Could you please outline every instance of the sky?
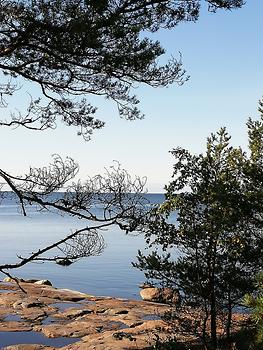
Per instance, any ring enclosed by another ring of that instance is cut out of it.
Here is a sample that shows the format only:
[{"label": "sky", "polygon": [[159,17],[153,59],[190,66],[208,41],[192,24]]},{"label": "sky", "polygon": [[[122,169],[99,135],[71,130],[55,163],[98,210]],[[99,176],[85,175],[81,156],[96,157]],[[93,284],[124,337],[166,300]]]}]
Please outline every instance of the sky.
[{"label": "sky", "polygon": [[[100,98],[92,99],[98,107],[98,117],[107,122],[102,130],[93,132],[92,141],[86,142],[76,135],[77,130],[59,124],[57,129],[40,133],[23,129],[0,128],[0,140],[1,168],[17,175],[25,173],[29,166],[41,167],[46,165],[52,160],[51,155],[71,156],[81,167],[78,176],[85,181],[85,177],[101,173],[116,160],[133,176],[147,176],[147,187],[149,192],[162,193],[164,186],[171,180],[172,168],[174,160],[169,151],[178,146],[185,148],[195,154],[205,151],[206,139],[211,132],[215,132],[222,126],[226,126],[232,137],[232,145],[246,147],[247,140],[245,123],[249,117],[258,118],[257,104],[263,93],[263,71],[262,22],[263,0],[247,0],[246,5],[241,9],[229,12],[221,10],[216,13],[209,13],[205,6],[197,23],[184,23],[171,30],[161,30],[152,37],[160,41],[166,52],[163,62],[171,56],[176,57],[181,53],[184,67],[190,77],[189,81],[182,86],[172,85],[167,88],[155,89],[138,85],[134,91],[141,101],[140,108],[145,115],[145,119],[132,122],[120,119],[115,104]],[[23,94],[13,102],[18,110],[27,100],[29,95]],[[35,88],[28,85],[28,92],[32,92]]]}]

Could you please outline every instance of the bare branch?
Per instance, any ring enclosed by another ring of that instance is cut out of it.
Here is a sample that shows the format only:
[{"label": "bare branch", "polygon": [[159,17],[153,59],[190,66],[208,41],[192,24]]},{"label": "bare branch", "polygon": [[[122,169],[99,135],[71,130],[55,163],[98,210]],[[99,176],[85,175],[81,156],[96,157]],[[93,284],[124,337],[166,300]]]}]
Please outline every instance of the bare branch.
[{"label": "bare branch", "polygon": [[[132,232],[139,228],[149,211],[148,202],[144,195],[145,179],[133,178],[117,162],[111,167],[105,170],[105,174],[89,178],[82,184],[80,180],[67,185],[68,180],[74,176],[79,167],[70,159],[64,161],[58,156],[54,156],[54,163],[48,167],[40,168],[31,168],[28,174],[22,177],[10,175],[0,169],[0,175],[17,197],[23,212],[25,216],[28,205],[36,205],[39,210],[48,210],[58,214],[66,214],[87,220],[89,224],[84,224],[83,228],[75,231],[63,238],[31,254],[27,257],[18,256],[20,261],[16,263],[0,265],[0,270],[15,269],[32,262],[51,261],[61,265],[67,266],[81,258],[101,254],[105,246],[103,238],[99,232],[108,228],[112,225],[116,225],[126,232]],[[55,195],[53,191],[58,191],[63,188],[65,192],[60,192]],[[90,226],[90,222],[94,222],[94,226]]]}]

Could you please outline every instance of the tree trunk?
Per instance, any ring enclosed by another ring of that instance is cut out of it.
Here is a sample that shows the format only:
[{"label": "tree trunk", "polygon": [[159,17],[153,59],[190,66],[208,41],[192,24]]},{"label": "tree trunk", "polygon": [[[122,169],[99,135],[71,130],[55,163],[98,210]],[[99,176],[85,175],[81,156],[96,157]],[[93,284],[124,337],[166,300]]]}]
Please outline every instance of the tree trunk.
[{"label": "tree trunk", "polygon": [[211,346],[212,350],[216,350],[217,348],[217,319],[216,300],[215,295],[214,284],[212,287],[210,300],[210,304],[211,310],[210,309],[211,323],[211,329],[210,327],[211,335]]},{"label": "tree trunk", "polygon": [[205,303],[205,317],[203,322],[202,331],[202,339],[205,350],[206,350],[210,349],[208,348],[207,337],[207,322],[209,315],[206,304],[206,301]]},{"label": "tree trunk", "polygon": [[216,350],[217,348],[217,314],[216,303],[215,282],[215,269],[216,261],[215,263],[216,257],[216,243],[214,243],[213,251],[212,252],[213,254],[211,267],[210,282],[210,310],[211,324],[210,328],[211,336],[211,348],[212,350]]},{"label": "tree trunk", "polygon": [[226,332],[227,342],[230,350],[232,348],[231,345],[231,331],[232,313],[232,302],[230,292],[229,290],[228,295],[228,312],[227,319]]}]

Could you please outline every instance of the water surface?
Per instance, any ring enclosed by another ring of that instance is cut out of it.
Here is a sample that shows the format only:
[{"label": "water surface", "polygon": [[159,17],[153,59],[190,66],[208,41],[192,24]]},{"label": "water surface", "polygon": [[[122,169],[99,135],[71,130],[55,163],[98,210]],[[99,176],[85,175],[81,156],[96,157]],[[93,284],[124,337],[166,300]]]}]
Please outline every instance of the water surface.
[{"label": "water surface", "polygon": [[[139,298],[139,290],[138,286],[144,282],[144,274],[131,266],[131,261],[135,261],[138,249],[144,250],[145,244],[144,239],[142,235],[127,235],[116,227],[112,227],[107,231],[103,232],[104,237],[107,246],[102,255],[98,256],[94,256],[80,260],[67,268],[53,263],[32,263],[11,272],[19,278],[48,279],[52,282],[54,286],[61,288],[68,288],[95,295],[100,295],[113,296],[127,298]],[[82,220],[77,220],[68,216],[62,216],[52,213],[47,212],[45,213],[37,211],[35,207],[28,208],[28,216],[24,217],[13,199],[8,198],[0,204],[0,246],[1,252],[0,263],[12,263],[19,260],[15,257],[19,255],[24,257],[33,252],[63,237],[77,228],[82,228],[85,224]],[[152,203],[161,203],[164,199],[163,195],[155,194],[148,194],[147,197]],[[0,274],[0,279],[5,277]]]},{"label": "water surface", "polygon": [[42,333],[38,332],[31,331],[29,332],[0,332],[0,344],[1,348],[4,347],[12,345],[25,344],[38,344],[42,345],[58,347],[62,347],[76,342],[80,340],[80,338],[67,338],[63,337],[55,338],[49,338],[45,337]]}]

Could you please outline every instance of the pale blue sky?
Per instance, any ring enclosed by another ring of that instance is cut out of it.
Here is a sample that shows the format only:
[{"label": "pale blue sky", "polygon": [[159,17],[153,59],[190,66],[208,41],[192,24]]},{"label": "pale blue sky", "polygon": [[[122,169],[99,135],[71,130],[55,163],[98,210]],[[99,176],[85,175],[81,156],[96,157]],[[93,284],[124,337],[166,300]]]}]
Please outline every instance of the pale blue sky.
[{"label": "pale blue sky", "polygon": [[[0,128],[1,167],[17,174],[25,172],[29,165],[36,166],[45,166],[50,160],[51,154],[56,153],[74,158],[80,165],[80,177],[84,179],[86,175],[101,173],[105,167],[112,165],[113,160],[117,160],[132,174],[148,177],[148,188],[150,192],[163,192],[163,187],[171,179],[173,159],[168,151],[178,146],[186,148],[193,152],[198,153],[204,150],[206,138],[211,132],[215,132],[221,126],[226,126],[233,137],[233,145],[246,146],[245,122],[249,116],[257,118],[257,102],[263,93],[263,71],[262,24],[263,0],[247,0],[247,4],[242,9],[230,12],[220,11],[215,14],[203,10],[200,20],[196,23],[185,23],[170,31],[164,30],[154,35],[166,49],[168,58],[171,55],[177,57],[181,51],[184,66],[191,78],[183,87],[174,86],[162,89],[155,89],[139,86],[135,92],[141,100],[141,108],[145,114],[145,120],[130,122],[119,119],[115,104],[96,98],[99,116],[107,122],[103,130],[95,132],[91,142],[85,142],[76,135],[76,130],[59,125],[58,130],[39,133],[20,129],[14,130]],[[21,100],[15,100],[18,108],[28,96],[24,95]]]}]

